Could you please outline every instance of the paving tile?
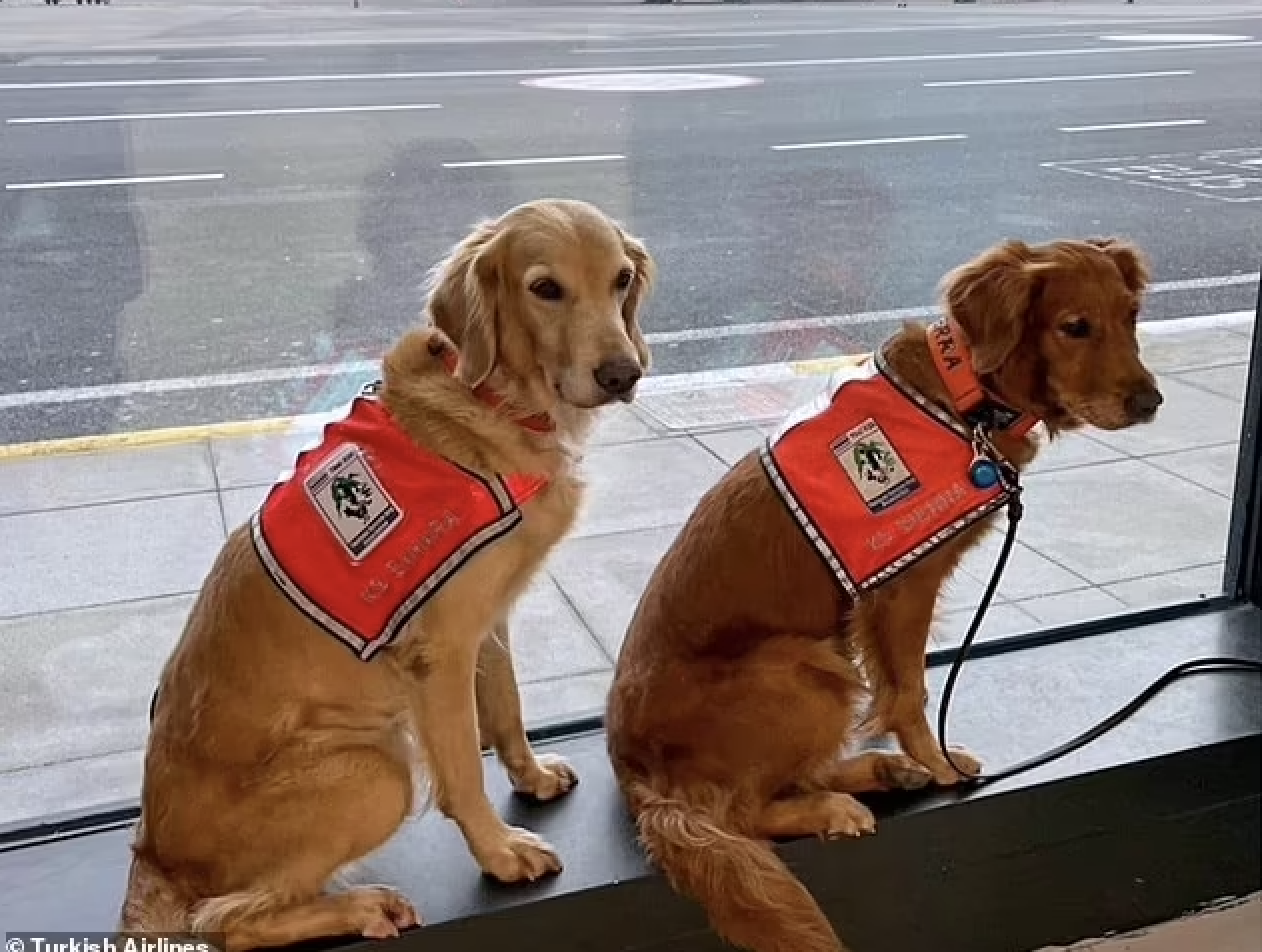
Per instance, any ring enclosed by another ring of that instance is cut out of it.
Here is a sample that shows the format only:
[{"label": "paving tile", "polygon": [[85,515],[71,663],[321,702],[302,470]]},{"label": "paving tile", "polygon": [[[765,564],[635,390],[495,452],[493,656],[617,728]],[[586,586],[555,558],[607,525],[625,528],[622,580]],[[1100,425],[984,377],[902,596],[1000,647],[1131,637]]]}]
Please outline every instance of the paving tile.
[{"label": "paving tile", "polygon": [[609,659],[551,578],[542,574],[532,584],[514,607],[509,620],[514,664],[519,682],[554,679],[598,670],[609,665]]},{"label": "paving tile", "polygon": [[[961,568],[948,578],[939,595],[936,608],[939,614],[946,614],[973,609],[979,604],[985,588],[984,583]],[[1006,600],[997,593],[991,604],[996,605]]]},{"label": "paving tile", "polygon": [[193,601],[193,596],[180,596],[38,615],[0,621],[0,647],[5,661],[0,666],[0,720],[4,725],[4,743],[0,748],[0,770],[11,770],[143,747],[146,738],[148,706],[161,669],[180,634]]},{"label": "paving tile", "polygon": [[631,407],[616,405],[603,410],[592,432],[590,440],[591,445],[610,445],[652,439],[658,435]]},{"label": "paving tile", "polygon": [[310,445],[318,438],[319,427],[307,425],[281,433],[263,434],[245,437],[232,437],[212,440],[210,444],[215,470],[220,488],[226,490],[245,486],[270,485],[284,472],[291,468],[298,452]]},{"label": "paving tile", "polygon": [[726,467],[690,438],[670,438],[646,442],[593,448],[587,455],[584,466],[589,486],[585,508],[571,536],[578,537],[682,524],[701,496],[725,474]]},{"label": "paving tile", "polygon": [[[1040,626],[1033,617],[1010,603],[991,604],[983,621],[977,640],[978,642],[1036,630]],[[929,650],[934,650],[955,647],[961,643],[974,617],[975,609],[969,608],[961,611],[945,612],[936,618],[932,627]]]},{"label": "paving tile", "polygon": [[215,490],[215,479],[207,443],[196,443],[38,457],[0,462],[0,481],[4,486],[4,493],[0,495],[0,515],[124,501]]},{"label": "paving tile", "polygon": [[35,822],[56,813],[97,809],[107,805],[134,800],[139,797],[142,780],[144,749],[130,750],[11,771],[0,771],[0,825]]},{"label": "paving tile", "polygon": [[1013,603],[1030,615],[1043,626],[1052,627],[1068,625],[1117,614],[1128,610],[1126,603],[1102,589],[1093,587],[1074,591],[1026,599]]},{"label": "paving tile", "polygon": [[1163,374],[1248,360],[1250,338],[1223,328],[1213,328],[1201,330],[1195,333],[1153,334],[1141,328],[1139,335],[1142,359],[1153,372]]},{"label": "paving tile", "polygon": [[[1030,538],[1030,525],[1039,515],[1033,506],[1027,501],[1025,513],[1018,531],[1018,537],[1008,560],[997,594],[1005,599],[1015,600],[1083,588],[1090,584],[1089,580],[1059,564],[1033,548],[1027,543]],[[981,542],[967,554],[961,564],[961,569],[984,585],[990,582],[1003,541],[1003,531],[1006,527],[1006,516],[1001,514],[996,524],[999,528],[988,531]]]},{"label": "paving tile", "polygon": [[593,714],[603,714],[613,673],[612,668],[608,667],[603,670],[566,678],[532,682],[521,685],[523,715],[528,728],[554,724]]},{"label": "paving tile", "polygon": [[1203,487],[1228,499],[1233,498],[1239,449],[1237,444],[1232,443],[1216,447],[1194,449],[1170,454],[1162,454],[1145,457],[1145,462]]},{"label": "paving tile", "polygon": [[663,429],[672,432],[695,432],[705,429],[721,429],[750,424],[778,422],[803,401],[824,386],[825,378],[821,376],[773,381],[751,379],[747,381],[691,387],[673,387],[644,394],[637,402],[638,411]]},{"label": "paving tile", "polygon": [[[1034,475],[1025,480],[1026,516],[1020,528],[1020,538],[1030,547],[1098,585],[1220,560],[1225,550],[1230,502],[1138,460],[1125,460],[1089,468]],[[1089,483],[1083,482],[1084,471],[1092,475]]]},{"label": "paving tile", "polygon": [[1243,402],[1246,388],[1248,373],[1248,363],[1238,363],[1173,375],[1179,380],[1230,399]]},{"label": "paving tile", "polygon": [[761,445],[766,436],[760,429],[752,427],[742,427],[697,434],[695,439],[730,467],[738,462],[752,450]]},{"label": "paving tile", "polygon": [[678,532],[678,526],[666,527],[567,540],[559,546],[550,559],[549,572],[599,641],[610,658],[616,658],[629,623],[650,576]]},{"label": "paving tile", "polygon": [[229,532],[249,521],[255,509],[261,504],[272,484],[267,484],[224,490],[220,494],[224,523]]},{"label": "paving tile", "polygon": [[0,529],[7,552],[4,587],[0,587],[0,617],[90,606],[197,591],[224,541],[223,521],[216,493],[201,493],[54,511],[0,517]]},{"label": "paving tile", "polygon": [[1090,465],[1122,458],[1121,453],[1081,432],[1064,433],[1053,441],[1046,441],[1033,462],[1027,469],[1027,473],[1048,472]]},{"label": "paving tile", "polygon": [[1235,401],[1198,389],[1171,377],[1165,377],[1158,382],[1165,400],[1154,422],[1111,432],[1091,430],[1092,439],[1126,453],[1137,456],[1182,450],[1191,447],[1216,445],[1239,440],[1242,405]]},{"label": "paving tile", "polygon": [[1105,586],[1105,591],[1117,598],[1133,609],[1143,609],[1222,595],[1224,590],[1224,563],[1217,562],[1207,565],[1191,567],[1172,572],[1159,573],[1132,579]]}]

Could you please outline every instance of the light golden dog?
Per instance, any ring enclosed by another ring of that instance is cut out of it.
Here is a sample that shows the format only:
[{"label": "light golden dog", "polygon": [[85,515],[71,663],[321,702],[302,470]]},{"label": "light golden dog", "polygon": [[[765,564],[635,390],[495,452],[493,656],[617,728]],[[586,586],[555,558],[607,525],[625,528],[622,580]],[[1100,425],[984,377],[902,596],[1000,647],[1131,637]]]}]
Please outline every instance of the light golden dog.
[{"label": "light golden dog", "polygon": [[[647,848],[677,889],[703,904],[716,931],[734,945],[757,952],[839,952],[843,948],[816,902],[773,852],[769,841],[777,837],[856,835],[875,830],[872,813],[851,794],[958,782],[960,776],[939,748],[926,720],[925,650],[938,593],[966,550],[978,541],[995,510],[974,509],[976,520],[936,549],[913,549],[900,574],[854,595],[846,590],[775,484],[767,457],[755,451],[704,497],[651,577],[618,660],[606,721],[611,760]],[[1140,253],[1122,241],[1102,240],[997,246],[945,278],[944,309],[964,337],[950,351],[921,326],[908,326],[884,344],[883,361],[909,400],[899,403],[910,420],[956,435],[964,470],[970,471],[967,429],[946,378],[968,360],[988,399],[1041,421],[1052,435],[1088,424],[1112,430],[1153,419],[1162,398],[1137,351],[1136,320],[1147,275]],[[896,736],[904,753],[844,754],[861,738],[857,714],[867,701],[873,727]],[[996,428],[993,446],[1018,469],[1035,457],[1034,435]],[[822,497],[855,495],[843,469],[852,462],[839,443],[823,443],[821,470],[838,475]],[[873,493],[884,493],[904,479],[876,440],[853,451],[878,454]],[[954,481],[943,496],[912,495],[905,526],[967,490]],[[944,458],[930,454],[914,478],[929,486],[938,477]],[[865,522],[842,522],[861,552],[871,542]],[[950,757],[963,771],[979,771],[977,760],[960,750]]]},{"label": "light golden dog", "polygon": [[517,791],[546,801],[570,791],[577,777],[559,757],[536,757],[526,740],[505,620],[511,607],[575,518],[583,490],[574,460],[602,404],[631,400],[650,359],[636,316],[653,278],[653,262],[643,245],[593,206],[573,201],[538,201],[478,226],[434,272],[428,310],[436,327],[409,333],[387,354],[377,400],[405,441],[489,488],[507,474],[526,474],[543,486],[519,507],[520,522],[469,556],[410,616],[393,642],[365,661],[300,610],[274,580],[251,525],[234,530],[214,564],[162,675],[145,760],[142,807],[120,929],[223,934],[229,950],[273,946],[340,933],[384,938],[418,922],[409,901],[387,888],[361,887],[337,894],[326,891],[332,874],[385,843],[412,810],[416,782],[428,782],[440,811],[457,823],[482,870],[503,882],[529,880],[561,870],[560,858],[541,837],[506,825],[484,794],[479,740],[496,751]]}]

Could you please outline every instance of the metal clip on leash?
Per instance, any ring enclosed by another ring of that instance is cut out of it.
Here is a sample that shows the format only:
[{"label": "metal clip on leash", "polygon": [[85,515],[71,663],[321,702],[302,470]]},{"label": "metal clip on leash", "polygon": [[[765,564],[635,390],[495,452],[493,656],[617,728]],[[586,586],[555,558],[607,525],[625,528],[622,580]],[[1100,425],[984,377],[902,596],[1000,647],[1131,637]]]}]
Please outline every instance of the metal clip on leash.
[{"label": "metal clip on leash", "polygon": [[1133,700],[1103,721],[1058,747],[995,773],[971,776],[954,760],[947,743],[947,726],[950,703],[958,678],[996,591],[1014,544],[1018,525],[1023,513],[1018,471],[994,449],[985,426],[977,425],[973,431],[974,460],[970,466],[970,480],[979,488],[988,488],[1000,482],[1011,494],[1007,503],[1008,527],[994,570],[966,635],[957,651],[945,683],[938,713],[938,740],[941,751],[948,762],[971,785],[978,786],[1009,778],[1054,761],[1084,747],[1118,726],[1170,684],[1190,674],[1221,671],[1232,671],[1262,674],[1262,662],[1230,657],[1211,657],[1187,661],[1166,672]]}]

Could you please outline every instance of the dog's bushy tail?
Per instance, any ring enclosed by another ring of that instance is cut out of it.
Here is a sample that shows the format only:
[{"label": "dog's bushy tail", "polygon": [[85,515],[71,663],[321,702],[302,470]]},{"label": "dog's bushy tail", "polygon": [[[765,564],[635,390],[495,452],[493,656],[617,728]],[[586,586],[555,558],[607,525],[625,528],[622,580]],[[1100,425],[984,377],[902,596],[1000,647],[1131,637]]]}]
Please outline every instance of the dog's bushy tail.
[{"label": "dog's bushy tail", "polygon": [[814,898],[777,856],[770,843],[749,838],[723,829],[723,817],[695,805],[659,795],[641,784],[631,784],[628,797],[645,848],[676,890],[703,905],[713,929],[727,942],[752,952],[846,952]]}]

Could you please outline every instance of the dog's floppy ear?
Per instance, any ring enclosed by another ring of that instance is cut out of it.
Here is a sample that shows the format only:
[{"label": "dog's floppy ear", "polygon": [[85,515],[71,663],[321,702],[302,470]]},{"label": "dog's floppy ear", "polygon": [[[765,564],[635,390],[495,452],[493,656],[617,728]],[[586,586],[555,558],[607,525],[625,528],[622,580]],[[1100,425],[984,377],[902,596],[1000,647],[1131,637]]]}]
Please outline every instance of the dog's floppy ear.
[{"label": "dog's floppy ear", "polygon": [[1010,241],[993,248],[947,274],[942,283],[945,311],[959,323],[968,338],[975,371],[980,374],[992,373],[998,369],[1018,345],[1025,329],[1029,310],[1038,285],[1039,273],[1048,269],[1047,265],[1032,262],[1030,248],[1022,242]]},{"label": "dog's floppy ear", "polygon": [[1150,278],[1148,266],[1144,256],[1137,247],[1126,241],[1116,238],[1091,238],[1088,243],[1102,249],[1110,258],[1120,273],[1128,289],[1134,294],[1145,290]]},{"label": "dog's floppy ear", "polygon": [[433,323],[453,341],[460,354],[457,375],[471,386],[478,386],[489,376],[497,360],[502,284],[498,225],[493,222],[482,222],[471,231],[431,273],[428,309]]},{"label": "dog's floppy ear", "polygon": [[651,353],[641,330],[638,317],[639,309],[654,284],[656,276],[656,265],[644,244],[619,225],[619,231],[625,252],[633,262],[635,273],[623,304],[622,311],[628,334],[635,348],[642,368],[647,372],[651,363]]}]

